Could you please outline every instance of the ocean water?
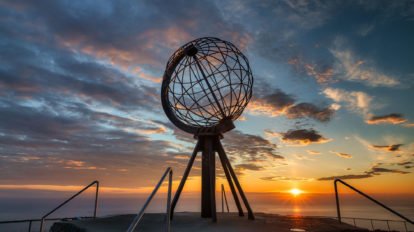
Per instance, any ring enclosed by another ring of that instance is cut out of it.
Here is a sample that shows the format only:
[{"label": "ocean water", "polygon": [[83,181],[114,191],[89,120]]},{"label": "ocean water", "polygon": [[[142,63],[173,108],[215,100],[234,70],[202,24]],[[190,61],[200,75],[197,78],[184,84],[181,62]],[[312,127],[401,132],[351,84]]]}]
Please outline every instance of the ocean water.
[{"label": "ocean water", "polygon": [[[250,203],[254,211],[284,215],[303,216],[321,216],[336,217],[335,199],[333,194],[303,194],[297,197],[288,194],[274,193],[246,193]],[[9,194],[5,196],[0,195],[0,221],[35,218],[39,218],[65,200],[72,193],[55,192],[44,194]],[[386,210],[355,194],[342,194],[341,199],[341,211],[343,217],[401,220]],[[102,194],[99,199],[98,210],[98,216],[102,216],[137,213],[147,198],[147,194],[114,196]],[[89,216],[93,215],[93,191],[76,199],[54,213],[49,217],[68,217]],[[376,195],[375,197],[393,209],[414,220],[414,200],[413,195]],[[181,197],[176,211],[200,211],[200,200],[199,193],[184,193]],[[166,198],[166,193],[158,193],[146,212],[165,212]],[[28,223],[17,223],[15,224],[0,224],[0,232],[27,231]],[[395,222],[390,222],[391,229],[405,231],[404,224]],[[371,221],[357,220],[356,224],[361,227],[371,228]],[[378,229],[387,229],[387,222],[374,221],[374,227]],[[232,198],[227,192],[229,201],[230,211],[237,211]],[[217,210],[222,211],[220,194],[217,194]],[[31,231],[38,231],[39,223],[33,223]],[[407,225],[409,230],[414,231],[413,225]],[[352,224],[353,220],[344,220]],[[52,222],[48,222],[46,226],[51,226]]]}]

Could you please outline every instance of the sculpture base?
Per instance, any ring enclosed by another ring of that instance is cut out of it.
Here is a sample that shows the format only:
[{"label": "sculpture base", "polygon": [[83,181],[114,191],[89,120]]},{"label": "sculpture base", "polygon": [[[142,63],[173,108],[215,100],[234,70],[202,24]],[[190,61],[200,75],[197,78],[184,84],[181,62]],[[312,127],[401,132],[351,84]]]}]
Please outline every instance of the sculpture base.
[{"label": "sculpture base", "polygon": [[201,216],[205,218],[212,218],[213,222],[217,220],[216,210],[215,187],[216,183],[215,166],[215,154],[217,153],[221,163],[232,194],[238,210],[239,216],[244,216],[240,201],[238,195],[239,194],[248,212],[248,218],[253,220],[254,216],[246,197],[234,171],[225,152],[220,140],[222,136],[218,134],[212,135],[198,135],[196,138],[198,139],[197,144],[190,159],[182,178],[171,205],[171,217],[173,217],[174,210],[193,164],[198,152],[202,152],[202,171],[201,210]]}]

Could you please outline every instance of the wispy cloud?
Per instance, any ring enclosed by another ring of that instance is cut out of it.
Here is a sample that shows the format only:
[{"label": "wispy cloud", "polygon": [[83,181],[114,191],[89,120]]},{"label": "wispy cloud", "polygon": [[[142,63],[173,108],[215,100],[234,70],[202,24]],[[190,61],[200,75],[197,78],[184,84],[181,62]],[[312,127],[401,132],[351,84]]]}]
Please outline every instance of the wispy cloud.
[{"label": "wispy cloud", "polygon": [[385,74],[380,71],[372,65],[370,61],[363,60],[355,55],[354,52],[348,49],[340,49],[336,48],[330,50],[333,55],[336,59],[335,69],[343,80],[359,82],[363,83],[369,86],[376,87],[380,86],[393,87],[399,85],[400,81],[396,77]]},{"label": "wispy cloud", "polygon": [[392,113],[391,114],[375,116],[373,116],[366,120],[366,123],[369,124],[399,124],[403,123],[407,121],[408,120],[404,118],[402,114]]},{"label": "wispy cloud", "polygon": [[327,97],[331,99],[338,104],[345,104],[346,107],[352,111],[361,113],[364,115],[366,115],[371,114],[370,113],[373,97],[372,97],[366,93],[361,91],[347,91],[342,89],[336,88],[330,88],[330,87],[323,90],[323,94]]},{"label": "wispy cloud", "polygon": [[330,153],[334,154],[342,158],[344,158],[348,159],[352,158],[352,155],[347,153],[340,152],[334,151],[330,151]]},{"label": "wispy cloud", "polygon": [[351,174],[334,176],[322,177],[317,180],[324,181],[338,179],[361,179],[373,177],[379,175],[391,173],[398,174],[409,174],[410,172],[398,170],[399,169],[391,169],[378,166],[381,164],[376,164],[367,171],[361,174]]},{"label": "wispy cloud", "polygon": [[380,150],[391,151],[399,151],[401,146],[403,146],[403,144],[393,144],[391,145],[372,145],[372,148]]}]

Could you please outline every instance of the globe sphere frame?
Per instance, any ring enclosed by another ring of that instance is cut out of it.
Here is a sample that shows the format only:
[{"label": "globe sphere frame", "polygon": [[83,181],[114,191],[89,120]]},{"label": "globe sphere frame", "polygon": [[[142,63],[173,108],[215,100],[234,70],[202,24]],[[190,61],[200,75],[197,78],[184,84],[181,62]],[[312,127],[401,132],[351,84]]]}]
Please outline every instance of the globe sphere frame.
[{"label": "globe sphere frame", "polygon": [[167,64],[163,79],[161,93],[162,106],[167,116],[174,125],[188,133],[195,134],[223,133],[234,128],[233,121],[239,117],[251,99],[253,83],[253,77],[248,60],[238,48],[231,43],[214,37],[203,37],[187,43],[179,48],[170,58]]}]

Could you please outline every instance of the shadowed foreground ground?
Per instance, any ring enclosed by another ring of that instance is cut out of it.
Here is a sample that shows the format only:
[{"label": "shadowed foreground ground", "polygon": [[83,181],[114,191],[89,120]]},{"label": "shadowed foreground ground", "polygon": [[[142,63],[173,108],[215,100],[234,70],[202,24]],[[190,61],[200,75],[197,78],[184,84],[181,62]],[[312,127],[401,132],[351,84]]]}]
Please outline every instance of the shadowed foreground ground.
[{"label": "shadowed foreground ground", "polygon": [[[240,217],[234,213],[218,213],[218,223],[212,223],[210,219],[201,219],[199,213],[176,213],[171,225],[172,231],[184,232],[188,231],[195,232],[205,232],[209,231],[220,232],[250,232],[252,231],[257,232],[276,231],[280,232],[303,231],[326,232],[353,231],[368,231],[363,229],[359,229],[347,224],[339,224],[337,220],[326,218],[300,217],[293,217],[276,215],[272,214],[256,213],[256,220],[252,221],[244,217]],[[116,232],[125,231],[135,215],[116,215],[102,218],[61,222],[56,222],[51,228],[50,232]],[[146,214],[141,223],[135,231],[140,231],[144,232],[153,231],[165,231],[165,214],[160,214]]]}]

